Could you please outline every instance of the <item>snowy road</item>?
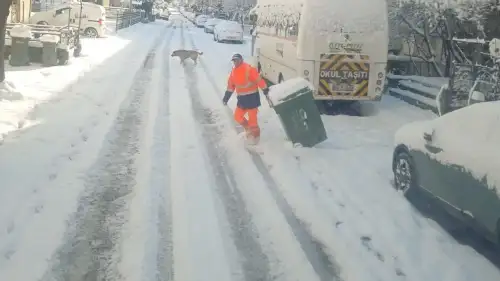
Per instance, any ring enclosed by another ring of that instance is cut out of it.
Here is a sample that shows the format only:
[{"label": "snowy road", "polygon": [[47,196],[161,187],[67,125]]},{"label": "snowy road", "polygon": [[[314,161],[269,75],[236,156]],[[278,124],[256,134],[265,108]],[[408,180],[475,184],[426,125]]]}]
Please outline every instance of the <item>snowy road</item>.
[{"label": "snowy road", "polygon": [[[250,153],[244,147],[231,116],[231,108],[222,105],[221,101],[233,51],[248,54],[248,45],[220,44],[178,16],[169,23],[159,22],[136,27],[137,35],[132,43],[107,60],[97,71],[88,72],[54,100],[38,107],[31,115],[33,126],[10,134],[0,148],[0,280],[47,281],[57,280],[86,281],[108,280],[245,281],[269,280],[288,281],[371,281],[428,280],[433,281],[500,280],[499,270],[472,250],[455,242],[433,222],[422,217],[400,196],[390,188],[390,158],[393,131],[404,123],[433,117],[429,114],[390,98],[377,105],[379,112],[367,118],[335,117],[325,119],[331,140],[314,149],[292,149],[285,144],[276,116],[265,105],[261,110],[263,140],[257,152]],[[199,49],[204,52],[199,65],[181,64],[169,54],[176,49]]]}]

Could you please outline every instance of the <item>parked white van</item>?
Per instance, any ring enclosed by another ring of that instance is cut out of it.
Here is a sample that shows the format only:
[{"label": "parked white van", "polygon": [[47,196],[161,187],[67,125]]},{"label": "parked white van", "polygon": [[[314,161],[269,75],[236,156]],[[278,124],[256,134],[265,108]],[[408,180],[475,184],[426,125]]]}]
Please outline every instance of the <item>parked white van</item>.
[{"label": "parked white van", "polygon": [[[50,10],[34,13],[30,19],[30,23],[35,24],[61,26],[68,25],[68,21],[72,25],[78,25],[80,14],[80,2],[63,3]],[[81,15],[81,30],[84,34],[86,36],[94,38],[104,36],[105,28],[106,11],[103,6],[87,2],[83,2],[83,7]]]},{"label": "parked white van", "polygon": [[388,49],[388,20],[385,0],[258,0],[257,6],[251,12],[255,13],[256,23],[255,53],[257,66],[264,77],[273,83],[280,83],[285,80],[300,76],[313,83],[316,89],[314,97],[321,106],[325,105],[329,107],[340,104],[349,104],[353,101],[380,100],[384,88]]}]

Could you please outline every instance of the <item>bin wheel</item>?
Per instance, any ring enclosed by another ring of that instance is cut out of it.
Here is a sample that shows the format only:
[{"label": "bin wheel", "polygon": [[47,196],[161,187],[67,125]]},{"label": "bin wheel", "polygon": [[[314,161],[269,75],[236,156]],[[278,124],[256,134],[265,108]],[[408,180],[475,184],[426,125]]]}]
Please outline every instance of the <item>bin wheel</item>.
[{"label": "bin wheel", "polygon": [[58,52],[58,65],[66,65],[68,63],[69,59],[69,52],[65,50],[62,50]]},{"label": "bin wheel", "polygon": [[324,115],[325,114],[327,114],[327,111],[325,106],[325,102],[322,100],[316,100],[315,102],[319,112]]},{"label": "bin wheel", "polygon": [[4,60],[10,59],[9,58],[11,50],[11,47],[9,46],[5,46],[4,55]]},{"label": "bin wheel", "polygon": [[284,78],[281,72],[278,77],[278,83],[280,83],[284,82]]}]

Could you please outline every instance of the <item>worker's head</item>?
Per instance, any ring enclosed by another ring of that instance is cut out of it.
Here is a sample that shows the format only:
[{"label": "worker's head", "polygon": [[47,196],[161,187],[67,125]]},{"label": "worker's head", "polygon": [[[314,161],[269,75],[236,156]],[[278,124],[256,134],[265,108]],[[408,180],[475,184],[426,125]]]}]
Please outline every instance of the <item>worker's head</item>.
[{"label": "worker's head", "polygon": [[232,61],[235,67],[237,67],[243,63],[243,58],[241,54],[234,54],[232,57],[231,61]]}]

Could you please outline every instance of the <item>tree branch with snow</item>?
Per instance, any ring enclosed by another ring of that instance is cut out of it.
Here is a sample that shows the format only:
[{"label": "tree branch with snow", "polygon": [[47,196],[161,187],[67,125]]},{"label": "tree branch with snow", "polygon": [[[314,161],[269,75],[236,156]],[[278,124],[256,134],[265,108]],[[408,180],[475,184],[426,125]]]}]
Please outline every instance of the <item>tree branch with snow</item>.
[{"label": "tree branch with snow", "polygon": [[[466,22],[474,24],[479,32],[478,36],[483,36],[482,17],[485,6],[490,5],[492,0],[399,0],[397,3],[398,7],[391,12],[396,13],[391,16],[399,19],[401,23],[407,31],[399,35],[409,44],[416,44],[409,50],[416,51],[412,55],[426,61],[431,64],[436,73],[441,76],[448,76],[451,72],[451,62],[456,60],[462,58],[461,53],[456,51],[457,46],[452,40],[462,23]],[[442,53],[438,48],[440,44],[435,44],[437,40],[442,40]],[[443,65],[445,70],[443,73]]]}]

